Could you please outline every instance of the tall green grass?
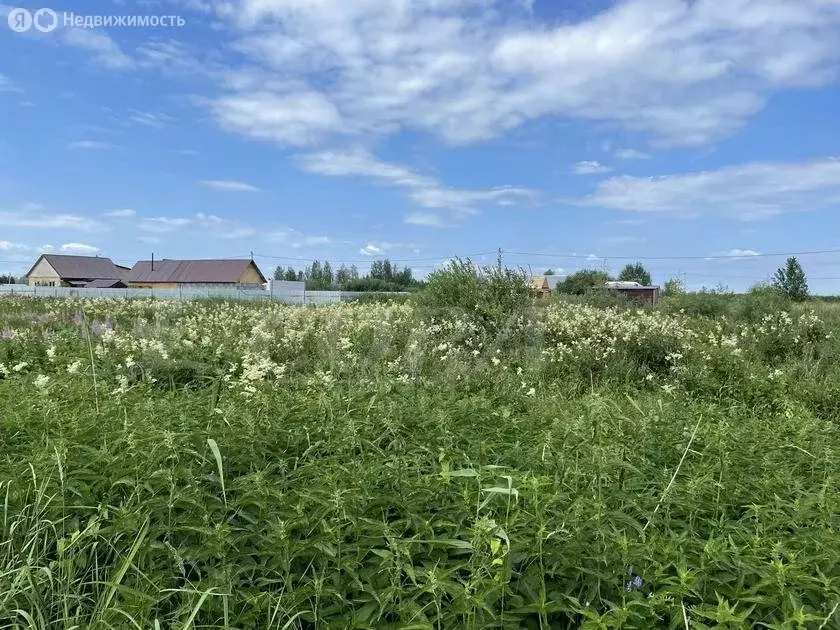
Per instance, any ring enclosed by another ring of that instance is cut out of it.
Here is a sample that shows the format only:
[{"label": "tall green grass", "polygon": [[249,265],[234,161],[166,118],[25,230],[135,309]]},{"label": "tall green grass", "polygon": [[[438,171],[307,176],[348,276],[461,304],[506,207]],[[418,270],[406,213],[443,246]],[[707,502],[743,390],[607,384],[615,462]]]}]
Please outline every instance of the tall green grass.
[{"label": "tall green grass", "polygon": [[[541,331],[542,310],[493,319],[492,330],[449,322],[433,328],[429,313],[404,306],[344,306],[307,312],[313,324],[292,341],[278,331],[263,342],[274,359],[288,366],[284,376],[256,381],[254,394],[228,385],[228,367],[266,327],[305,329],[266,307],[199,304],[166,307],[91,305],[86,324],[112,315],[115,328],[164,342],[169,359],[138,356],[130,387],[116,393],[117,376],[128,373],[123,355],[87,349],[87,330],[71,322],[77,307],[19,300],[0,304],[0,324],[23,334],[0,343],[0,364],[30,363],[0,382],[0,627],[31,628],[840,628],[840,430],[836,424],[840,400],[833,338],[815,337],[772,358],[751,341],[738,356],[706,340],[717,328],[703,318],[679,320],[699,337],[673,374],[659,355],[676,351],[673,327],[642,329],[649,342],[617,341],[617,353],[606,363],[581,354],[550,367],[542,351],[573,329]],[[387,365],[401,357],[417,370],[397,379]],[[721,324],[722,336],[752,321],[731,316]],[[65,365],[78,357],[87,358],[78,373],[68,374]],[[181,347],[193,323],[199,342]],[[837,315],[819,312],[830,331]],[[629,310],[617,316],[619,325],[637,316]],[[40,374],[51,379],[38,390],[33,383]]]}]

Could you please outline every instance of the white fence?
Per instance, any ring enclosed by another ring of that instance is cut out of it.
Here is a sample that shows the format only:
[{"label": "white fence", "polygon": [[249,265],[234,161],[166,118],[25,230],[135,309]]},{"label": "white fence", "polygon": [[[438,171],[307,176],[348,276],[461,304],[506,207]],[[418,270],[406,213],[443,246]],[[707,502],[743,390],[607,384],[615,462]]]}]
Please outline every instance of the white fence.
[{"label": "white fence", "polygon": [[[319,305],[350,301],[375,294],[363,292],[290,290],[282,286],[272,285],[270,290],[254,289],[201,288],[157,289],[110,289],[59,287],[34,287],[17,284],[0,285],[0,295],[19,295],[52,298],[80,297],[87,298],[124,299],[150,298],[183,300],[206,299],[221,299],[247,301],[276,301],[288,304],[305,305]],[[380,293],[379,295],[399,296],[407,293]]]}]

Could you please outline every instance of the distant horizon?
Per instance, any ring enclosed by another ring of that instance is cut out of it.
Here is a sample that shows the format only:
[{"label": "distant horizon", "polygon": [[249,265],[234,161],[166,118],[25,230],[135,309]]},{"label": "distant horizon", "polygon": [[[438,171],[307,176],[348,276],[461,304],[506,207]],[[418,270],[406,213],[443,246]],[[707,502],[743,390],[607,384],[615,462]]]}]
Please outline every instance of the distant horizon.
[{"label": "distant horizon", "polygon": [[[356,260],[348,261],[340,261],[324,258],[314,258],[308,262],[298,259],[294,259],[297,264],[278,262],[275,257],[271,257],[274,262],[262,263],[257,259],[262,257],[255,254],[252,259],[266,278],[272,281],[274,272],[277,267],[284,269],[291,267],[298,271],[302,271],[314,262],[329,262],[335,272],[342,266],[356,266],[363,275],[369,273],[369,268],[359,268],[357,264],[364,263],[369,264],[378,260],[388,260],[401,268],[406,267],[411,268],[415,278],[419,280],[426,280],[429,273],[417,274],[410,261],[415,259],[398,259],[385,256],[371,261]],[[790,255],[794,254],[778,254],[762,255],[761,257],[781,260],[764,278],[759,278],[743,287],[733,287],[722,279],[703,283],[692,283],[688,281],[690,274],[677,274],[661,279],[654,276],[651,286],[663,287],[668,280],[677,279],[682,281],[687,291],[692,292],[709,291],[723,289],[736,294],[745,294],[755,287],[770,284],[774,273]],[[628,257],[619,259],[612,268],[599,264],[594,264],[569,270],[557,269],[547,266],[518,265],[508,264],[502,251],[502,263],[506,268],[525,270],[529,276],[545,276],[565,278],[581,270],[604,270],[615,278],[627,262],[641,262],[649,269],[642,259]],[[109,258],[118,266],[131,268],[138,263],[151,263],[152,259],[139,259],[128,265],[120,264],[119,260],[104,253],[92,254],[73,254],[50,252],[40,252],[26,268],[26,272],[42,254],[73,256],[83,256]],[[182,258],[154,258],[155,262],[170,260],[250,260],[251,255],[232,257]],[[19,274],[0,270],[0,276],[11,275],[19,279],[25,276],[25,272]],[[818,293],[812,289],[813,297],[834,297],[838,293]],[[717,259],[739,259],[739,256],[722,256]],[[481,264],[495,264],[495,260],[487,262],[472,261]],[[436,267],[441,268],[454,257]],[[544,274],[549,270],[555,270],[554,274]],[[817,283],[825,278],[816,278]],[[680,261],[685,258],[675,258]],[[472,258],[466,256],[461,259]],[[809,282],[813,281],[809,275]]]}]

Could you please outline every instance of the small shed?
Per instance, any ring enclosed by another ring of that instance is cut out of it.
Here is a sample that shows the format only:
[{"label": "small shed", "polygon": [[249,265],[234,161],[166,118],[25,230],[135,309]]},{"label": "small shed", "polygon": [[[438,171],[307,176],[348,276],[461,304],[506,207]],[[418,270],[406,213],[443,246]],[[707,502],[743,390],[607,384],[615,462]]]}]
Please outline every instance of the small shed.
[{"label": "small shed", "polygon": [[532,291],[538,298],[550,294],[551,290],[547,277],[543,275],[541,276],[532,276],[531,279],[530,284]]},{"label": "small shed", "polygon": [[623,295],[628,299],[645,304],[654,305],[659,302],[660,294],[660,286],[646,286],[637,282],[615,281],[605,283],[605,289],[615,291]]}]

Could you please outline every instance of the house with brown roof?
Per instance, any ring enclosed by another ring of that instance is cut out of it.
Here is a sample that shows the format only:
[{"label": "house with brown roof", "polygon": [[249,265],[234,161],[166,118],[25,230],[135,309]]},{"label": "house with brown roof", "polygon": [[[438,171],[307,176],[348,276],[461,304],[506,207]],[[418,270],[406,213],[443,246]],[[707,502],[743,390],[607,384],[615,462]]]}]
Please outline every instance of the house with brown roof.
[{"label": "house with brown roof", "polygon": [[542,297],[551,293],[551,289],[546,275],[542,275],[540,276],[532,276],[530,280],[531,291],[538,297]]},{"label": "house with brown roof", "polygon": [[42,287],[109,288],[127,287],[122,278],[129,272],[129,268],[114,264],[110,258],[95,256],[84,256],[53,254],[42,254],[36,261],[25,277],[29,286]]},{"label": "house with brown roof", "polygon": [[211,287],[253,289],[263,288],[267,280],[254,261],[245,259],[219,259],[185,260],[163,259],[138,261],[127,275],[126,280],[130,288],[152,288],[165,289],[188,288],[206,288]]}]

